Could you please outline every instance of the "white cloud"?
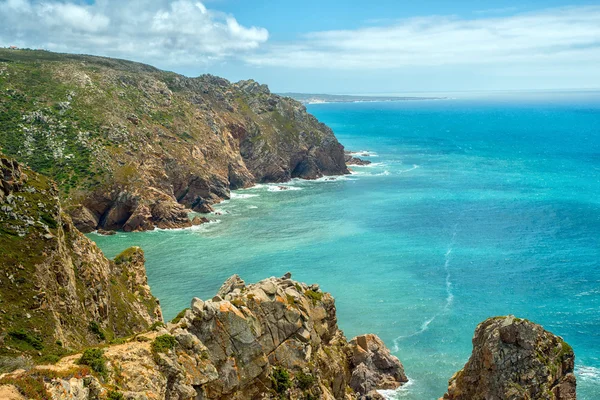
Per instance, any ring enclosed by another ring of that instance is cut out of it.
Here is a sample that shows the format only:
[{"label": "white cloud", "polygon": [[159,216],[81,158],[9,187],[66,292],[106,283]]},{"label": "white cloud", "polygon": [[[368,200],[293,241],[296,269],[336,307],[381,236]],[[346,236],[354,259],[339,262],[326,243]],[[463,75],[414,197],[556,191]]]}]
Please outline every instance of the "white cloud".
[{"label": "white cloud", "polygon": [[0,0],[0,45],[13,45],[76,53],[91,53],[139,60],[170,67],[202,65],[257,48],[268,40],[268,31],[263,28],[242,26],[233,16],[208,9],[200,2],[189,0],[137,0],[129,1],[99,0],[90,5],[72,2],[20,0]]},{"label": "white cloud", "polygon": [[302,40],[293,43],[272,45],[261,52],[246,55],[245,59],[248,63],[261,66],[294,66],[302,68],[347,69],[354,70],[385,69],[424,66],[500,64],[515,63],[579,63],[600,62],[600,6],[589,6],[554,9],[505,17],[466,19],[450,16],[434,16],[401,20],[386,26],[361,28],[353,30],[340,30],[315,32],[304,35]]}]

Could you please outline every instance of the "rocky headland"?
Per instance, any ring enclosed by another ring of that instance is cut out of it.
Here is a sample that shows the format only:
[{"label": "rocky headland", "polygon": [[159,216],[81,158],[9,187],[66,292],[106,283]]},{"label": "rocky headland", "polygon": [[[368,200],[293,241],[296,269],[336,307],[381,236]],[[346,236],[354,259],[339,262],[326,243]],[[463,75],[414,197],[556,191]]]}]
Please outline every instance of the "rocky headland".
[{"label": "rocky headland", "polygon": [[212,204],[229,198],[230,190],[247,187],[259,182],[283,182],[295,177],[309,179],[348,173],[344,157],[344,149],[328,127],[306,112],[304,105],[292,99],[272,94],[267,87],[251,80],[234,83],[211,75],[189,78],[134,62],[98,57],[61,54],[42,51],[0,49],[0,147],[3,152],[30,166],[33,170],[51,177],[57,182],[65,208],[80,231],[89,232],[97,229],[133,231],[192,226],[188,212],[210,213]]},{"label": "rocky headland", "polygon": [[477,400],[500,399],[514,400],[523,399],[564,400],[576,400],[576,379],[574,373],[574,354],[572,348],[561,338],[543,329],[540,325],[512,316],[490,318],[478,325],[473,338],[473,352],[465,367],[450,378],[448,392],[444,395],[443,400]]}]

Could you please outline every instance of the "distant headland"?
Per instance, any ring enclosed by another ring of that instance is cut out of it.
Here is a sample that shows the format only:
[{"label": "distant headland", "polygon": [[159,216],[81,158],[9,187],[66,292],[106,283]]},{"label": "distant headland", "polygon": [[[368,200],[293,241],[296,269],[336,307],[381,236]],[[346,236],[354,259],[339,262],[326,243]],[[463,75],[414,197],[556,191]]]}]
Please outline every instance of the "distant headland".
[{"label": "distant headland", "polygon": [[394,96],[381,96],[359,95],[343,95],[323,94],[297,93],[289,92],[287,93],[278,93],[280,96],[289,97],[304,104],[331,103],[367,102],[401,101],[426,100],[437,100],[446,99],[446,97],[416,97]]}]

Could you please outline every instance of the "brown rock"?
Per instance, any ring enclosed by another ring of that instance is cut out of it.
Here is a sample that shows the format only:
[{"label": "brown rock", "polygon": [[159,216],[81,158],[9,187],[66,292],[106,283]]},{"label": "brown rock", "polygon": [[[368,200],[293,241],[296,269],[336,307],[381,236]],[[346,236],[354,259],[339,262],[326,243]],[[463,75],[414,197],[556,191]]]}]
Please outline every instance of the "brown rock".
[{"label": "brown rock", "polygon": [[513,316],[490,318],[477,326],[473,340],[473,353],[463,369],[455,374],[449,382],[448,391],[443,398],[449,400],[527,399],[572,400],[576,399],[575,391],[576,381],[573,373],[574,363],[574,354],[570,346],[559,337],[543,329],[540,325]]}]

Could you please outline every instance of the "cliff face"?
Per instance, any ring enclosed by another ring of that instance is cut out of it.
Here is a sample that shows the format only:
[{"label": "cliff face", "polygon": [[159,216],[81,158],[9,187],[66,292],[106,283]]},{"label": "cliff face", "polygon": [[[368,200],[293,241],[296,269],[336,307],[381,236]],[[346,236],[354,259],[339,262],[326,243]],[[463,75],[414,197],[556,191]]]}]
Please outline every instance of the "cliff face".
[{"label": "cliff face", "polygon": [[0,157],[0,356],[14,357],[27,354],[38,360],[51,360],[69,351],[130,334],[148,328],[154,321],[162,321],[160,307],[147,286],[143,254],[139,248],[128,249],[113,262],[106,259],[97,246],[78,231],[61,208],[56,187],[50,180],[30,170],[24,170],[15,160]]},{"label": "cliff face", "polygon": [[46,388],[54,399],[91,399],[103,396],[114,390],[129,399],[269,399],[382,399],[375,389],[393,389],[407,381],[402,365],[375,335],[360,336],[348,342],[337,326],[334,299],[315,285],[310,286],[292,280],[287,275],[281,278],[271,278],[248,286],[237,276],[230,278],[213,299],[205,301],[194,298],[190,308],[181,313],[176,322],[158,330],[140,335],[125,344],[107,347],[101,360],[105,364],[104,375],[84,373],[74,364],[81,355],[66,357],[53,367],[39,367],[26,374],[21,373],[5,378],[4,382],[17,384],[43,375]]},{"label": "cliff face", "polygon": [[189,226],[188,211],[209,212],[212,204],[228,197],[230,189],[245,187],[257,182],[280,182],[295,177],[308,178],[347,173],[343,150],[330,129],[316,120],[299,102],[271,94],[266,86],[250,81],[234,83],[210,75],[189,78],[136,63],[97,57],[65,55],[40,51],[12,51],[0,49],[0,146],[4,152],[57,180],[64,201],[77,227],[85,232],[99,228],[133,230]]},{"label": "cliff face", "polygon": [[573,373],[574,365],[574,353],[570,346],[559,337],[544,330],[541,326],[528,321],[509,316],[490,318],[477,326],[473,340],[473,353],[463,369],[455,374],[449,382],[449,388],[443,399],[450,400],[526,399],[555,400],[576,400],[576,380]]}]

